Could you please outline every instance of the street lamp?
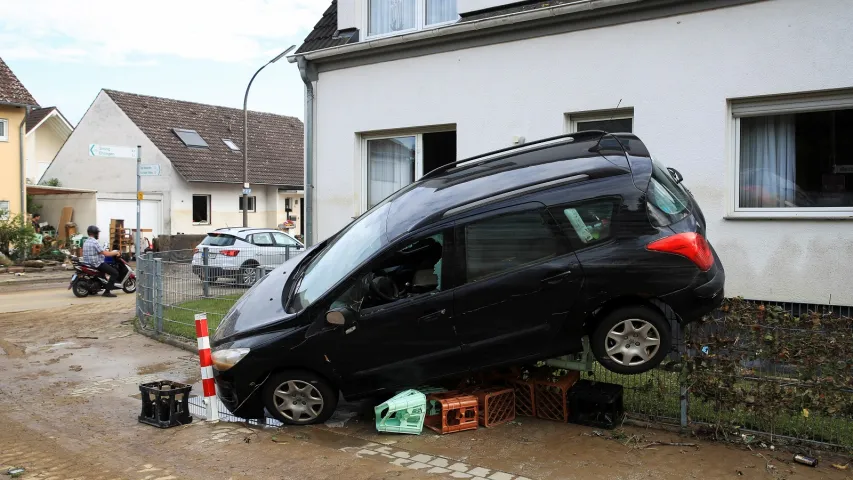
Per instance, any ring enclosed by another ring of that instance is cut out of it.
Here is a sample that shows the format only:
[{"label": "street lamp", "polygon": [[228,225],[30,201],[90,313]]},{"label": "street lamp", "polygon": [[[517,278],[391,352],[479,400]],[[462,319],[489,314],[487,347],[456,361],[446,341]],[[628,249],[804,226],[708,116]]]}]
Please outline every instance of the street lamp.
[{"label": "street lamp", "polygon": [[243,187],[243,228],[248,227],[248,190],[250,186],[248,178],[248,117],[247,102],[250,89],[253,82],[257,75],[267,66],[278,61],[295,48],[294,44],[258,69],[252,77],[246,89],[244,97],[243,111],[244,115],[243,130],[244,137],[243,140],[243,158],[244,162],[243,169],[243,178],[244,182]]}]

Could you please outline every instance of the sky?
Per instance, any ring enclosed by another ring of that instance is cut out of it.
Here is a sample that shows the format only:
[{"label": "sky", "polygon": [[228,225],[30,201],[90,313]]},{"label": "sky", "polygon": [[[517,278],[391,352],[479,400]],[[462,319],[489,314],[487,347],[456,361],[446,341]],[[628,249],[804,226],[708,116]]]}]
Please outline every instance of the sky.
[{"label": "sky", "polygon": [[[102,88],[211,104],[241,108],[246,86],[255,70],[292,45],[299,45],[330,4],[330,0],[3,0],[3,13],[0,17],[0,55],[42,106],[57,106],[73,125],[78,122]],[[248,103],[250,109],[300,117],[304,116],[304,87],[296,66],[284,59],[263,69],[253,84]]]}]

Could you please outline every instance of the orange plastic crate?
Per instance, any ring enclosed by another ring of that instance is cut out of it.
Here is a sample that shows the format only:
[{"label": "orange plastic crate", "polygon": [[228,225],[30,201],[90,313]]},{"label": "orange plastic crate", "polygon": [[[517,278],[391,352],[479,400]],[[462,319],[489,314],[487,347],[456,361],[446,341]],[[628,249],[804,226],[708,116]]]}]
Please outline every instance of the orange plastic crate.
[{"label": "orange plastic crate", "polygon": [[427,402],[428,412],[423,425],[440,434],[452,433],[469,430],[476,430],[478,425],[478,400],[476,396],[468,395],[457,392],[442,392],[427,395]]},{"label": "orange plastic crate", "polygon": [[569,411],[567,401],[568,392],[575,383],[579,380],[580,376],[579,372],[575,371],[568,371],[570,372],[556,381],[546,380],[535,380],[535,408],[536,416],[539,418],[564,422],[568,422],[569,416]]},{"label": "orange plastic crate", "polygon": [[491,427],[505,423],[514,420],[516,416],[515,392],[512,388],[496,387],[472,391],[472,395],[476,396],[478,400],[479,416],[479,425],[486,427]]},{"label": "orange plastic crate", "polygon": [[536,417],[535,389],[535,385],[532,380],[512,379],[508,379],[509,386],[514,390],[515,400],[516,416]]}]

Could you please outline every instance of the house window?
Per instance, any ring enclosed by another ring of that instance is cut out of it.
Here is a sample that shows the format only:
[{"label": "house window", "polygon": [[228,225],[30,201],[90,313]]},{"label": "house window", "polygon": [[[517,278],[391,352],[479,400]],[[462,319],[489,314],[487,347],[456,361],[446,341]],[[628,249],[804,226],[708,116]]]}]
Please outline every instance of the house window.
[{"label": "house window", "polygon": [[[256,196],[248,196],[248,211],[252,212],[256,212]],[[244,207],[243,198],[242,196],[239,197],[239,211],[243,211]]]},{"label": "house window", "polygon": [[222,139],[223,142],[230,150],[235,151],[240,151],[239,147],[230,139]]},{"label": "house window", "polygon": [[449,23],[457,21],[459,17],[457,6],[457,0],[369,0],[368,23],[368,37],[397,34]]},{"label": "house window", "polygon": [[10,201],[6,200],[0,200],[0,220],[8,220],[10,217]]},{"label": "house window", "polygon": [[571,113],[566,116],[567,120],[567,133],[572,133],[589,130],[600,130],[611,133],[633,133],[633,108],[623,108],[625,109],[603,110]]},{"label": "house window", "polygon": [[848,216],[853,209],[853,158],[848,155],[853,147],[853,92],[816,95],[788,96],[773,100],[732,102],[734,146],[733,150],[735,181],[733,191],[734,216],[749,217],[824,217],[836,215]]},{"label": "house window", "polygon": [[193,195],[193,223],[200,225],[207,225],[211,224],[211,195]]},{"label": "house window", "polygon": [[0,119],[0,141],[8,141],[8,120],[6,119]]},{"label": "house window", "polygon": [[443,165],[456,162],[456,131],[432,131],[424,133],[415,133],[397,136],[365,137],[364,162],[366,174],[365,185],[366,192],[364,205],[368,210],[398,190],[410,184],[423,175]]},{"label": "house window", "polygon": [[173,131],[178,137],[187,147],[200,148],[207,148],[208,144],[206,142],[195,130],[187,129],[174,128]]}]

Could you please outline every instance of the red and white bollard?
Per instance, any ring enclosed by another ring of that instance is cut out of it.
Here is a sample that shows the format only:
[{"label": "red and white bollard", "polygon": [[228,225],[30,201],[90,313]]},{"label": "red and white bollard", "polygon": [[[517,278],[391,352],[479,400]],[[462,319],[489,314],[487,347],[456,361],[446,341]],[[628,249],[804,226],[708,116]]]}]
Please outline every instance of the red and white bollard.
[{"label": "red and white bollard", "polygon": [[215,422],[219,420],[219,407],[212,367],[212,361],[206,313],[195,314],[195,320],[201,371],[204,399],[204,403],[206,407],[206,420]]}]

